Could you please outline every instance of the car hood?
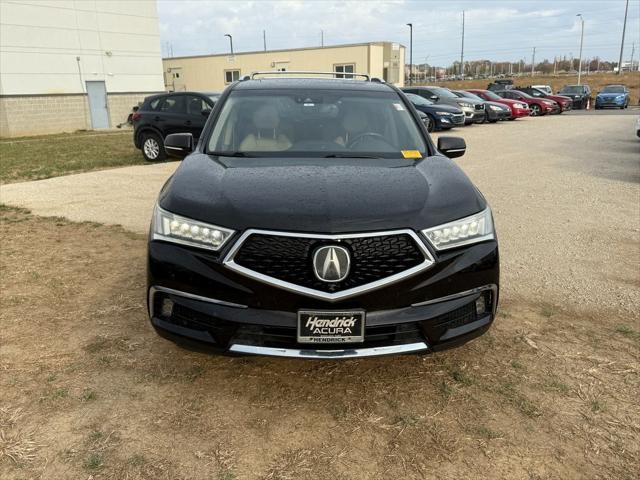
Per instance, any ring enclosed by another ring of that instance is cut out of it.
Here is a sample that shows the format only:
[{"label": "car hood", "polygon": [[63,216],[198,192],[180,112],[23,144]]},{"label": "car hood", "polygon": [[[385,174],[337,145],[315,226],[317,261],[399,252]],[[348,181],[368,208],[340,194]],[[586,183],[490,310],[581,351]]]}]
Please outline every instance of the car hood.
[{"label": "car hood", "polygon": [[572,98],[568,96],[562,95],[547,95],[545,98],[555,101],[566,102],[572,100]]},{"label": "car hood", "polygon": [[398,159],[240,158],[215,157],[196,152],[185,159],[161,192],[159,202],[162,208],[180,215],[236,230],[251,228],[322,233],[338,233],[410,228],[417,230],[437,225],[473,214],[487,207],[485,200],[458,166],[448,158],[438,155],[416,162]]},{"label": "car hood", "polygon": [[578,98],[580,98],[586,96],[586,94],[584,93],[560,93],[561,96],[565,96],[573,99]]},{"label": "car hood", "polygon": [[599,93],[598,92],[597,97],[606,98],[614,98],[620,96],[625,96],[625,93]]},{"label": "car hood", "polygon": [[486,103],[484,100],[478,100],[470,98],[464,97],[465,98],[450,99],[452,100],[459,104],[466,103],[473,105],[483,104]]},{"label": "car hood", "polygon": [[461,109],[455,106],[446,104],[436,104],[432,105],[422,105],[416,106],[416,109],[427,112],[434,112],[439,111],[446,112],[454,114],[462,114],[463,112]]},{"label": "car hood", "polygon": [[487,105],[500,107],[500,109],[508,111],[510,111],[509,107],[508,107],[504,104],[502,102],[492,101],[485,101],[486,106]]}]

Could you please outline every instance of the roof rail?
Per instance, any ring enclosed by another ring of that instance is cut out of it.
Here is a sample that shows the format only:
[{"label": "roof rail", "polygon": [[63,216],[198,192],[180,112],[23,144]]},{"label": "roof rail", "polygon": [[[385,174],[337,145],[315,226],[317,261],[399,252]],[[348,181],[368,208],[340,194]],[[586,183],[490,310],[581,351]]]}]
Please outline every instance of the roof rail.
[{"label": "roof rail", "polygon": [[372,81],[370,75],[366,74],[347,72],[333,72],[311,71],[257,71],[251,73],[251,75],[244,76],[241,80],[247,80],[254,79],[258,76],[279,75],[283,76],[288,75],[327,75],[331,76],[335,79],[351,78],[358,77],[364,78],[365,81]]}]

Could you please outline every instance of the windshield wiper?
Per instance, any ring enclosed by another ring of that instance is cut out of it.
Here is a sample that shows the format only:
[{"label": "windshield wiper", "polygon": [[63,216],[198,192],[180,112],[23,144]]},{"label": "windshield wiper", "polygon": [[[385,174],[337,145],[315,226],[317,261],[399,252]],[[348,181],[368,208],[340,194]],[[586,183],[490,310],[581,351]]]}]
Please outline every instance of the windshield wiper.
[{"label": "windshield wiper", "polygon": [[236,151],[218,152],[213,151],[209,152],[206,152],[210,155],[229,157],[241,157],[250,158],[255,156],[246,152]]},{"label": "windshield wiper", "polygon": [[329,154],[324,156],[323,158],[354,158],[373,159],[379,159],[383,157],[368,155],[350,154],[344,153],[346,154]]}]

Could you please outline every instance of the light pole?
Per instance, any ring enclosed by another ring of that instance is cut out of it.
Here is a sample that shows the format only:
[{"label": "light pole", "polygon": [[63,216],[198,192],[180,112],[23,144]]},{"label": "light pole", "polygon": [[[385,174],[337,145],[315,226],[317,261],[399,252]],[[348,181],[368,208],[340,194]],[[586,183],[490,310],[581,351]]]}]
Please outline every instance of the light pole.
[{"label": "light pole", "polygon": [[410,61],[409,80],[409,84],[411,87],[412,83],[412,69],[413,65],[412,58],[412,31],[413,27],[412,23],[408,23],[405,25],[409,26],[410,32]]},{"label": "light pole", "polygon": [[618,75],[622,74],[622,61],[624,46],[625,35],[626,29],[627,16],[628,12],[629,0],[626,1],[624,20],[623,25],[622,38],[621,42],[619,59],[618,66]]},{"label": "light pole", "polygon": [[230,34],[225,34],[224,36],[229,38],[230,44],[231,55],[233,58],[234,53],[233,48],[233,44],[232,35]]},{"label": "light pole", "polygon": [[581,23],[581,33],[580,48],[579,59],[578,78],[577,82],[579,86],[581,81],[582,59],[583,42],[584,30],[584,20],[582,14],[578,14],[575,16],[580,17]]}]

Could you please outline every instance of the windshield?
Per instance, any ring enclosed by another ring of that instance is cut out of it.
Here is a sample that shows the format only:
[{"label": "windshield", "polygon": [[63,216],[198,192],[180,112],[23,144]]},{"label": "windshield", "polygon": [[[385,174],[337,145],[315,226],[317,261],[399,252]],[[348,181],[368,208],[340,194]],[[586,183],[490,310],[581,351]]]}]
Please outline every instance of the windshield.
[{"label": "windshield", "polygon": [[583,93],[583,87],[581,86],[576,85],[574,86],[566,86],[561,89],[560,93],[571,93],[576,94]]},{"label": "windshield", "polygon": [[439,87],[430,87],[429,90],[433,92],[433,93],[441,98],[458,98],[458,96],[454,94],[454,93],[447,89]]},{"label": "windshield", "polygon": [[433,102],[430,101],[418,95],[410,93],[404,93],[407,97],[414,105],[423,106],[433,105]]},{"label": "windshield", "polygon": [[415,119],[406,108],[401,98],[394,92],[367,92],[352,90],[297,90],[253,90],[233,91],[225,101],[208,142],[208,153],[227,155],[257,157],[349,157],[420,158],[425,156],[426,145]]},{"label": "windshield", "polygon": [[601,93],[625,93],[624,87],[622,86],[607,86],[602,89]]},{"label": "windshield", "polygon": [[484,93],[485,97],[490,100],[503,100],[503,97],[501,97],[493,92],[489,91],[486,91],[482,93]]}]

